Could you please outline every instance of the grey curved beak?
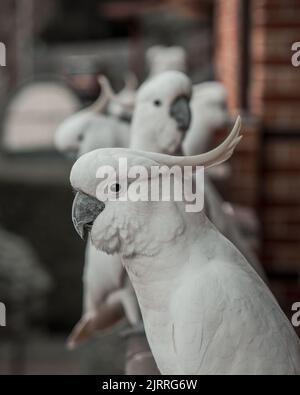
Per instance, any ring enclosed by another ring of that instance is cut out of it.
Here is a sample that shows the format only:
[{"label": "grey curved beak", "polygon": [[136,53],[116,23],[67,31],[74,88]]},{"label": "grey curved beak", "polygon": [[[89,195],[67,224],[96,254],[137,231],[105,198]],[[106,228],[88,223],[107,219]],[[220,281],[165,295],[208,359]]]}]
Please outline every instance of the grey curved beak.
[{"label": "grey curved beak", "polygon": [[184,132],[187,131],[190,125],[191,121],[191,112],[189,102],[189,98],[185,96],[180,96],[172,103],[170,111],[170,116],[176,120],[178,127],[178,129]]},{"label": "grey curved beak", "polygon": [[103,202],[99,201],[95,198],[81,192],[77,192],[73,202],[72,211],[72,219],[75,229],[81,238],[84,239],[86,235],[86,233],[90,231],[92,227],[95,220],[98,216],[104,209],[105,205]]}]

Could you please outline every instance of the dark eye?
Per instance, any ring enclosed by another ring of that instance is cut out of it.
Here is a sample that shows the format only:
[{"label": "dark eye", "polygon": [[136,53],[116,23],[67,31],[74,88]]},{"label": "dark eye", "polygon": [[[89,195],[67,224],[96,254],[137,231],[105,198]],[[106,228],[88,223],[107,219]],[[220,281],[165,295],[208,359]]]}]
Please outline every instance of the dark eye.
[{"label": "dark eye", "polygon": [[157,100],[154,101],[154,105],[157,107],[159,107],[163,104],[162,103],[161,101],[157,99]]},{"label": "dark eye", "polygon": [[78,135],[78,142],[81,142],[83,140],[84,136],[82,133]]},{"label": "dark eye", "polygon": [[117,193],[119,192],[121,188],[120,184],[116,183],[112,185],[111,185],[110,189],[112,190],[110,191]]}]

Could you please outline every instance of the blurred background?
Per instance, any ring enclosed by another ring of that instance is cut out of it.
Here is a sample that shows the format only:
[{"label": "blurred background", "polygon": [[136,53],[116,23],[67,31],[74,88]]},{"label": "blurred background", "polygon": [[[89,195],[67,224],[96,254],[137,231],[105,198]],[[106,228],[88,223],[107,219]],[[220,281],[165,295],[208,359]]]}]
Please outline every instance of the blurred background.
[{"label": "blurred background", "polygon": [[[264,266],[272,289],[286,313],[290,318],[292,305],[300,299],[300,69],[292,66],[292,44],[300,40],[300,3],[296,0],[148,0],[50,0],[0,0],[0,41],[6,45],[6,66],[0,68],[0,299],[7,306],[7,327],[0,329],[0,373],[98,373],[122,373],[124,369],[125,342],[114,332],[93,340],[76,351],[70,352],[65,349],[65,339],[81,313],[82,287],[81,280],[83,265],[84,247],[73,230],[70,213],[73,196],[68,180],[71,163],[55,151],[53,139],[56,128],[66,117],[93,101],[99,93],[96,75],[106,73],[116,90],[123,88],[125,72],[132,71],[141,83],[149,73],[145,56],[147,49],[154,45],[181,46],[187,51],[188,73],[194,83],[217,79],[224,84],[228,97],[228,107],[233,117],[238,111],[244,118],[244,138],[231,161],[232,172],[228,180],[216,183],[225,200],[232,204],[234,217],[242,224],[241,230]],[[225,136],[226,130],[218,130],[212,138],[212,146]]]}]

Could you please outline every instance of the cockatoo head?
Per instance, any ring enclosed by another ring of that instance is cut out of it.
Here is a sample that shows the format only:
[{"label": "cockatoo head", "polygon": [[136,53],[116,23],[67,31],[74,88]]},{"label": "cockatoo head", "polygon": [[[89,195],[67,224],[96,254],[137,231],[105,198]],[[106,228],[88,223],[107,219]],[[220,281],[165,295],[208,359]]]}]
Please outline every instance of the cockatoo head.
[{"label": "cockatoo head", "polygon": [[193,98],[192,102],[193,110],[198,113],[202,123],[211,130],[215,130],[225,126],[229,120],[229,116],[226,104],[227,97],[225,88],[223,84],[214,81],[210,81],[199,84],[193,87]]},{"label": "cockatoo head", "polygon": [[[90,106],[67,118],[58,128],[54,137],[54,143],[56,148],[61,152],[72,158],[76,158],[83,141],[89,131],[90,125],[94,123],[106,110],[109,102],[109,98],[106,90],[104,89],[96,101]],[[102,80],[100,76],[99,83],[102,87]]]},{"label": "cockatoo head", "polygon": [[[230,157],[240,139],[240,118],[228,137],[220,146],[207,153],[192,157],[181,157],[155,153],[116,148],[95,150],[79,158],[72,168],[70,179],[72,185],[76,192],[72,211],[74,227],[82,237],[86,231],[90,231],[92,242],[96,247],[110,254],[119,253],[126,257],[140,255],[155,256],[163,245],[173,240],[183,232],[185,226],[184,215],[181,205],[174,201],[154,201],[150,198],[144,201],[135,201],[124,197],[133,181],[129,176],[129,170],[137,166],[148,170],[145,175],[139,172],[139,188],[149,184],[152,180],[151,170],[152,166],[164,166],[168,168],[175,166],[200,166],[209,167],[220,164]],[[106,188],[106,197],[105,201],[98,197]],[[120,166],[120,160],[126,160],[127,171],[123,171],[125,165]]]},{"label": "cockatoo head", "polygon": [[[135,75],[129,72],[125,79],[125,85],[123,89],[115,95],[119,100],[110,100],[107,112],[112,116],[119,119],[126,121],[131,121],[133,109],[130,103],[134,103],[136,96],[136,92],[138,88],[138,81]],[[107,89],[107,84],[106,87]]]},{"label": "cockatoo head", "polygon": [[[167,239],[172,236],[172,232],[177,230],[172,229],[172,224],[167,220],[168,216],[174,217],[175,208],[172,203],[165,202],[133,201],[129,199],[123,200],[125,193],[131,186],[132,179],[128,178],[127,174],[121,175],[119,167],[120,160],[126,160],[128,168],[142,167],[150,172],[150,167],[159,165],[156,161],[142,152],[118,148],[95,150],[81,157],[75,164],[71,173],[71,184],[77,193],[73,205],[73,220],[75,227],[82,237],[86,231],[90,231],[92,243],[98,248],[109,254],[121,253],[127,256],[144,252],[155,256],[158,238]],[[104,201],[98,198],[99,190],[102,186],[107,188],[110,198]],[[139,180],[139,185],[142,189],[146,184],[149,188],[150,181],[147,176]],[[106,180],[96,178],[100,169],[107,169]],[[124,189],[124,181],[128,183],[128,187]],[[161,220],[163,225],[158,225]],[[113,179],[116,173],[117,178]]]},{"label": "cockatoo head", "polygon": [[182,47],[176,46],[171,47],[157,46],[153,46],[148,49],[146,53],[146,58],[149,68],[150,76],[153,76],[163,72],[171,70],[185,72],[187,71],[187,58],[186,51]]},{"label": "cockatoo head", "polygon": [[189,103],[192,91],[191,83],[189,79],[185,74],[175,71],[169,71],[160,74],[145,82],[140,88],[136,98],[132,125],[131,148],[136,149],[173,154],[179,149],[185,134],[190,125],[191,119],[191,113]]},{"label": "cockatoo head", "polygon": [[77,158],[81,145],[86,137],[89,130],[90,125],[97,119],[98,115],[93,112],[87,111],[82,111],[76,114],[75,114],[67,119],[60,125],[55,134],[55,140],[54,140],[56,148],[67,156],[71,158]]}]

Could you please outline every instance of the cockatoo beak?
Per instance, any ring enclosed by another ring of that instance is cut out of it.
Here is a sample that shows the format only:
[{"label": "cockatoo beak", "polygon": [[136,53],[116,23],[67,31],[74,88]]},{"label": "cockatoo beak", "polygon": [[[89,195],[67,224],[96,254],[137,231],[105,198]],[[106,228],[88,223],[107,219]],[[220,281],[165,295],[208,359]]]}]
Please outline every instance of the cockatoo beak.
[{"label": "cockatoo beak", "polygon": [[93,224],[95,220],[98,216],[105,208],[105,204],[95,198],[81,192],[77,192],[77,193],[73,202],[72,213],[72,219],[75,229],[81,238],[84,239],[87,233],[92,229]]},{"label": "cockatoo beak", "polygon": [[178,127],[178,129],[184,132],[187,131],[190,125],[191,119],[191,112],[189,104],[189,98],[185,96],[180,96],[172,103],[170,111],[170,116],[176,120]]}]

